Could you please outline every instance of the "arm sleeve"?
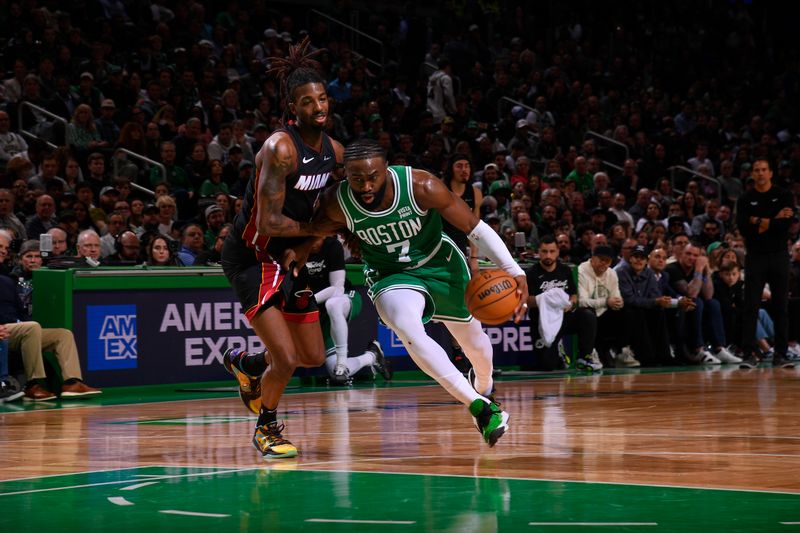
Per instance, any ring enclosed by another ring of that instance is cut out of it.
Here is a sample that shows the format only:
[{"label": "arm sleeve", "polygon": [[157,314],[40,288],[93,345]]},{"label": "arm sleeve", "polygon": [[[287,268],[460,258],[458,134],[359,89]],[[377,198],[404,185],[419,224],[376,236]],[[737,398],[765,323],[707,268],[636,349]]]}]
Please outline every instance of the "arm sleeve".
[{"label": "arm sleeve", "polygon": [[317,292],[314,296],[318,304],[323,304],[326,300],[339,295],[344,294],[344,289],[346,273],[345,270],[336,270],[329,272],[328,276],[330,285]]},{"label": "arm sleeve", "polygon": [[501,239],[487,223],[480,221],[468,235],[470,241],[478,246],[479,251],[490,259],[500,268],[512,276],[517,276],[524,275],[524,271],[521,268],[514,260],[510,253]]}]

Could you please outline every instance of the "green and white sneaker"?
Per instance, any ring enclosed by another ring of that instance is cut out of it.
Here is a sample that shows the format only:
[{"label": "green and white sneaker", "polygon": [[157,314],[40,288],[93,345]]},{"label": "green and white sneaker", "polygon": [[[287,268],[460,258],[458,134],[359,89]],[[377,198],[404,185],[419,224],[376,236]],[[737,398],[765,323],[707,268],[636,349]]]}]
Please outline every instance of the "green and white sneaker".
[{"label": "green and white sneaker", "polygon": [[603,369],[603,365],[600,361],[596,350],[593,350],[592,353],[580,358],[576,359],[576,367],[581,370],[592,372],[599,371]]},{"label": "green and white sneaker", "polygon": [[492,448],[509,428],[508,423],[509,415],[498,407],[496,403],[488,402],[484,398],[479,398],[470,403],[469,410],[475,419],[474,423],[488,445]]}]

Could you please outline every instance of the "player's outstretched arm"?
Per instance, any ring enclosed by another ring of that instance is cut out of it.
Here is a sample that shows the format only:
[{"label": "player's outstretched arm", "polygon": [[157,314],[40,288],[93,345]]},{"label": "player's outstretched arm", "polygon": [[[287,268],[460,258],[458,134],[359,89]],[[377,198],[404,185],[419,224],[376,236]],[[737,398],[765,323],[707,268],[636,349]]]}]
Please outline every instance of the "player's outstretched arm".
[{"label": "player's outstretched arm", "polygon": [[286,237],[322,235],[314,230],[314,226],[307,222],[296,221],[283,215],[282,211],[284,206],[285,196],[286,177],[297,167],[297,153],[291,140],[286,134],[278,133],[269,138],[262,147],[257,157],[257,162],[261,162],[257,196],[258,208],[257,227],[259,234],[269,236]]},{"label": "player's outstretched arm", "polygon": [[421,207],[428,209],[436,209],[447,221],[460,230],[465,232],[472,244],[477,246],[481,253],[487,256],[500,268],[516,279],[517,283],[517,293],[520,299],[514,313],[515,321],[519,322],[524,316],[527,311],[527,302],[528,296],[527,279],[523,271],[512,257],[499,235],[485,223],[479,219],[463,200],[447,188],[442,181],[427,172],[415,169],[413,173],[414,196]]},{"label": "player's outstretched arm", "polygon": [[336,234],[338,231],[347,228],[345,216],[340,207],[336,195],[338,185],[334,185],[325,190],[322,195],[320,205],[315,213],[310,225],[314,227],[314,234],[322,236],[312,238],[305,241],[294,247],[292,261],[294,261],[298,270],[304,265],[313,246],[317,243],[321,242],[327,236]]}]

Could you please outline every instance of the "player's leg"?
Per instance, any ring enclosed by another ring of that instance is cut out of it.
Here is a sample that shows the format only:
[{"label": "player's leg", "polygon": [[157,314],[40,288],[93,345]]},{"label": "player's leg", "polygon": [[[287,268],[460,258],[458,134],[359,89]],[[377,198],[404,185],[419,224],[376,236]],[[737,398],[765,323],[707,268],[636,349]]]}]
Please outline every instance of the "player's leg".
[{"label": "player's leg", "polygon": [[454,397],[468,407],[471,413],[476,419],[476,425],[486,441],[492,446],[507,428],[508,415],[500,410],[496,405],[478,393],[454,366],[441,346],[426,334],[422,321],[426,303],[425,297],[421,292],[411,289],[400,288],[382,291],[376,299],[375,304],[381,318],[398,336],[415,362],[423,371],[434,379]]},{"label": "player's leg", "polygon": [[330,334],[333,341],[335,356],[334,368],[331,375],[341,378],[347,374],[352,376],[355,372],[349,372],[348,364],[348,318],[351,308],[350,298],[344,295],[339,295],[329,299],[324,303],[330,322]]},{"label": "player's leg", "polygon": [[490,339],[483,330],[480,321],[473,319],[468,322],[445,321],[444,323],[451,334],[459,344],[472,365],[472,369],[475,379],[475,389],[482,395],[487,397],[491,395],[493,387],[492,371],[493,367],[493,351]]}]

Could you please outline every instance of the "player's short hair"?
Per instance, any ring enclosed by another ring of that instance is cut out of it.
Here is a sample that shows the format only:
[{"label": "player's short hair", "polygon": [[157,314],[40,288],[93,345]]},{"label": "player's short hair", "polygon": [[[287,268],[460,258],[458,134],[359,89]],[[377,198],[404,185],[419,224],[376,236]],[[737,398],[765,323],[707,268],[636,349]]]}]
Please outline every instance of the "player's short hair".
[{"label": "player's short hair", "polygon": [[344,153],[344,162],[355,160],[367,159],[375,157],[381,157],[386,159],[386,154],[380,144],[374,140],[370,139],[362,139],[355,141],[347,146]]}]

